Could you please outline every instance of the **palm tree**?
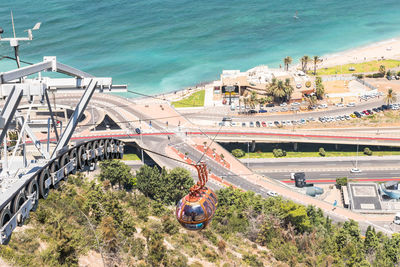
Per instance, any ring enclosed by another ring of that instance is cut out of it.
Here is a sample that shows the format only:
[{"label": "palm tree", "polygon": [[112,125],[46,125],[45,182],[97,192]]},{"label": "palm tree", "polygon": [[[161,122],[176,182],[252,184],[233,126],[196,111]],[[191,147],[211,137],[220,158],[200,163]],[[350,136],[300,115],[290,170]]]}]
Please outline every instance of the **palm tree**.
[{"label": "palm tree", "polygon": [[389,88],[385,98],[385,102],[386,100],[387,105],[392,104],[392,103],[397,101],[397,96],[395,92],[393,92],[393,89]]},{"label": "palm tree", "polygon": [[275,77],[273,78],[272,79],[270,84],[266,86],[266,91],[268,95],[273,95],[273,93],[277,83],[277,79]]},{"label": "palm tree", "polygon": [[317,99],[315,95],[314,95],[307,97],[308,105],[308,109],[312,109],[312,105],[313,106],[317,103]]},{"label": "palm tree", "polygon": [[305,74],[307,71],[307,64],[310,59],[308,55],[305,55],[301,58],[302,70]]},{"label": "palm tree", "polygon": [[276,99],[278,99],[278,102],[282,102],[282,100],[286,95],[285,89],[285,85],[284,85],[283,81],[279,80],[276,86],[275,86],[273,94]]},{"label": "palm tree", "polygon": [[314,69],[314,75],[316,75],[316,71],[317,63],[318,63],[322,60],[318,57],[320,56],[315,56],[313,57]]},{"label": "palm tree", "polygon": [[292,58],[289,56],[288,56],[284,58],[284,63],[286,70],[287,72],[289,68],[289,66],[292,62]]},{"label": "palm tree", "polygon": [[290,99],[292,92],[293,94],[294,89],[292,85],[290,83],[290,79],[288,78],[285,79],[284,89],[285,93],[285,97],[286,101]]},{"label": "palm tree", "polygon": [[257,93],[254,91],[252,91],[250,97],[250,105],[254,110],[256,103],[257,105],[258,100],[257,102]]},{"label": "palm tree", "polygon": [[316,93],[316,97],[321,100],[322,99],[325,92],[321,77],[317,76],[315,79]]},{"label": "palm tree", "polygon": [[386,69],[384,65],[380,65],[379,69],[379,73],[380,73],[384,76],[386,72]]}]

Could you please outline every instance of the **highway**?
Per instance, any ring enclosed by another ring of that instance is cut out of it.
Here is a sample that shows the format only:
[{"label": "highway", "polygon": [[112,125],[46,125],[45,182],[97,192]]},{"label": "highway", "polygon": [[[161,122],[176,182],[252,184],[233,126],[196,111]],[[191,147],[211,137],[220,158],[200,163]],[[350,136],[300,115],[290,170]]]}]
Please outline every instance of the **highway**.
[{"label": "highway", "polygon": [[[252,169],[256,171],[264,170],[266,171],[270,170],[277,171],[284,169],[286,171],[296,171],[305,169],[336,170],[349,170],[355,166],[356,162],[356,157],[344,157],[338,160],[336,156],[334,160],[329,160],[329,158],[307,158],[307,161],[303,158],[293,158],[292,157],[293,161],[289,161],[285,159],[280,160],[278,159],[266,159],[265,161],[261,160],[254,161],[245,159],[241,161]],[[399,159],[371,160],[365,157],[360,157],[357,161],[357,167],[361,169],[380,168],[378,169],[387,168],[398,168],[400,171]]]},{"label": "highway", "polygon": [[[331,184],[335,183],[336,178],[343,177],[348,177],[349,179],[353,179],[360,182],[381,181],[396,180],[400,181],[400,170],[362,170],[362,173],[350,173],[350,171],[322,171],[305,171],[306,177],[306,181],[314,183],[324,183]],[[273,172],[257,171],[257,173],[261,174],[273,179],[282,181],[290,184],[290,172]]]}]

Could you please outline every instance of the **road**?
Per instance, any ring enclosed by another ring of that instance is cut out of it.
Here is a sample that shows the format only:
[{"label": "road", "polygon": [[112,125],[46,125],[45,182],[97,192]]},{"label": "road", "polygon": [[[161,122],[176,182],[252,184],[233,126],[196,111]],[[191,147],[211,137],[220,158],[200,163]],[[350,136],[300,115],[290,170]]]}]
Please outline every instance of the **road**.
[{"label": "road", "polygon": [[[260,114],[254,115],[238,115],[238,113],[234,111],[230,111],[229,107],[208,107],[203,111],[188,109],[179,109],[180,113],[186,116],[192,121],[201,120],[205,120],[213,122],[213,123],[221,121],[223,117],[231,117],[233,121],[246,122],[260,120],[258,121],[293,120],[298,120],[303,118],[305,119],[311,117],[316,118],[326,116],[330,116],[347,115],[356,111],[361,111],[374,108],[384,104],[383,96],[382,98],[358,103],[357,102],[355,107],[331,107],[328,109],[319,109],[315,111],[307,112],[299,112],[295,113],[294,111],[282,112],[277,113],[275,112],[270,112],[271,108],[266,108],[268,112],[261,115]],[[279,111],[283,108],[281,107],[273,107]],[[289,110],[292,106],[288,106]]]},{"label": "road", "polygon": [[[365,182],[373,181],[377,181],[400,180],[400,170],[363,170],[362,173],[351,173],[348,171],[324,171],[305,171],[307,181],[315,183],[321,183],[334,184],[336,179],[340,177],[348,177],[349,179],[353,179],[357,181],[367,181]],[[257,171],[257,172],[270,178],[278,180],[289,183],[290,179],[290,172],[273,172]]]},{"label": "road", "polygon": [[267,171],[269,170],[273,172],[285,169],[285,171],[299,171],[304,169],[309,170],[317,169],[320,170],[349,170],[355,166],[357,161],[358,168],[363,169],[380,168],[378,169],[387,168],[399,168],[399,159],[375,160],[369,160],[364,158],[356,160],[356,157],[351,157],[348,160],[347,157],[343,157],[342,159],[336,160],[325,161],[325,158],[311,158],[306,161],[302,158],[296,158],[295,161],[287,161],[285,160],[281,161],[270,159],[263,162],[262,160],[258,161],[252,161],[248,162],[248,159],[241,161],[255,171],[263,170]]}]

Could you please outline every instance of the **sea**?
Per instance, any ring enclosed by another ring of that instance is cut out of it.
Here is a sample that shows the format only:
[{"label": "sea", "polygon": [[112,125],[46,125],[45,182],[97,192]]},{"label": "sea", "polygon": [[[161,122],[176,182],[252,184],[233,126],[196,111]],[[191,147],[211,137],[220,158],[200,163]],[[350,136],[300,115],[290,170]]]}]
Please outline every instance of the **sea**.
[{"label": "sea", "polygon": [[[267,65],[271,67],[280,67],[285,56],[291,56],[296,64],[302,55],[321,56],[400,36],[400,0],[270,0],[144,0],[14,0],[10,1],[0,0],[0,25],[4,30],[2,37],[12,37],[11,10],[13,14],[17,37],[26,35],[25,30],[33,27],[36,22],[42,22],[41,29],[33,32],[34,41],[21,43],[20,50],[21,59],[28,62],[38,62],[45,56],[57,56],[58,61],[83,70],[99,77],[113,77],[114,84],[127,84],[130,90],[144,94],[160,94],[193,86],[200,83],[218,79],[223,69],[239,69],[243,71],[258,65]],[[13,51],[7,42],[0,42],[0,56],[13,56]],[[0,62],[0,72],[13,68],[16,63],[3,58]],[[129,97],[137,96],[130,93]]]}]

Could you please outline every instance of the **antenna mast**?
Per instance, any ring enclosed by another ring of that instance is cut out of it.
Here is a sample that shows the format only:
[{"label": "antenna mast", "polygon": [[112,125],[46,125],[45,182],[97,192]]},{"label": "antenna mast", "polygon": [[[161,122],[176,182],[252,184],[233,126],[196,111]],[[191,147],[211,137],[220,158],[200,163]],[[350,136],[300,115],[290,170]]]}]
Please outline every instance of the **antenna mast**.
[{"label": "antenna mast", "polygon": [[18,68],[20,68],[19,48],[19,41],[30,41],[33,39],[32,30],[37,30],[39,29],[41,24],[40,22],[35,24],[35,26],[31,29],[26,30],[28,33],[28,37],[21,37],[17,38],[16,36],[14,20],[12,10],[11,12],[11,17],[13,34],[13,38],[2,38],[1,35],[3,33],[3,29],[0,30],[0,41],[8,41],[10,42],[10,46],[14,48],[15,59],[17,64]]}]

